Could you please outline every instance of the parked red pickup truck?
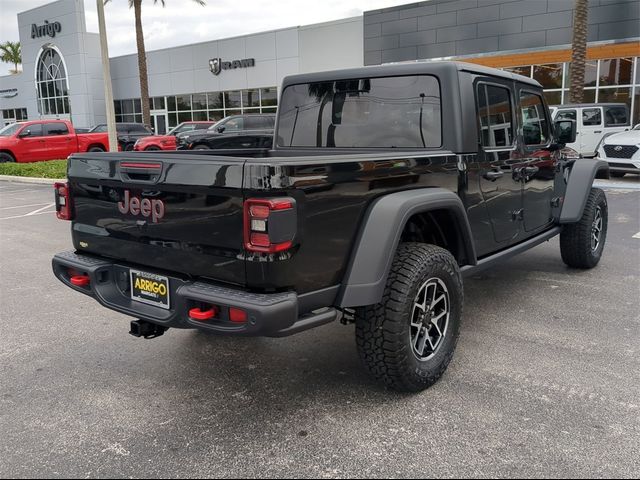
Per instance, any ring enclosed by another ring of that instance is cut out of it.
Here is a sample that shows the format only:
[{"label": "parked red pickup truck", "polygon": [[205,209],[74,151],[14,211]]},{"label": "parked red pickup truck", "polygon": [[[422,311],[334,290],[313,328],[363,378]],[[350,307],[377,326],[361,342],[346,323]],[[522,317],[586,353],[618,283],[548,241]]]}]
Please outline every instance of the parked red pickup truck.
[{"label": "parked red pickup truck", "polygon": [[0,130],[0,163],[9,162],[17,162],[21,163],[60,159],[65,159],[73,153],[106,151],[108,147],[108,133],[85,133],[77,134],[71,122],[64,120],[42,120],[16,123],[8,125]]},{"label": "parked red pickup truck", "polygon": [[197,130],[200,129],[205,130],[217,123],[213,121],[192,121],[190,122],[184,122],[175,127],[165,135],[156,135],[139,138],[134,145],[133,150],[138,151],[167,150],[177,150],[177,141],[176,136],[180,133]]}]

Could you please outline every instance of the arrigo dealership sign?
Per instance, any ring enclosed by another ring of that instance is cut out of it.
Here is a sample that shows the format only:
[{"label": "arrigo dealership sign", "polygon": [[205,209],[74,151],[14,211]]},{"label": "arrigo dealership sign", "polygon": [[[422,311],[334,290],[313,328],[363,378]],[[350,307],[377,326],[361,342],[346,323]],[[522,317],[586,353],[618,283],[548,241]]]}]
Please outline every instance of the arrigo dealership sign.
[{"label": "arrigo dealership sign", "polygon": [[32,24],[31,31],[31,39],[40,38],[46,36],[53,38],[57,35],[56,34],[61,32],[61,23],[57,21],[49,24],[49,21],[45,20],[44,24],[40,25]]},{"label": "arrigo dealership sign", "polygon": [[209,67],[211,72],[215,75],[219,75],[223,69],[225,70],[241,68],[254,67],[255,65],[255,59],[251,58],[247,59],[230,61],[222,61],[221,58],[215,58],[209,60]]}]

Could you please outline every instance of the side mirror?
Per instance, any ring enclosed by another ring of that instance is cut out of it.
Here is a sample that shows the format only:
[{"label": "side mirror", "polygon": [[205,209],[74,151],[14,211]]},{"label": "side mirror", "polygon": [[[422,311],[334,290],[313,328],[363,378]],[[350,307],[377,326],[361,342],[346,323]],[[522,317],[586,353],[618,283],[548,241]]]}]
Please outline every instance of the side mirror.
[{"label": "side mirror", "polygon": [[217,127],[218,134],[219,133],[223,133],[225,130],[226,129],[225,126],[221,126]]},{"label": "side mirror", "polygon": [[556,120],[554,123],[554,127],[556,142],[562,144],[574,143],[576,140],[577,131],[576,124],[576,120],[564,119],[562,120]]},{"label": "side mirror", "polygon": [[18,136],[21,138],[27,137],[31,136],[31,130],[27,128],[21,131]]}]

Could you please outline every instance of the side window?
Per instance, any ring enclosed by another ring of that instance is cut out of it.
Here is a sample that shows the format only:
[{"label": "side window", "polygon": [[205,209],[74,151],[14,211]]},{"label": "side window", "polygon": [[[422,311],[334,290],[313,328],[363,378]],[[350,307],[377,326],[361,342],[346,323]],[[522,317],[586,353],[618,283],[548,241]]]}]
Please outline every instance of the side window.
[{"label": "side window", "polygon": [[27,138],[32,137],[39,137],[43,135],[43,131],[42,124],[37,123],[35,124],[29,125],[29,126],[25,128],[25,130],[29,130],[30,134]]},{"label": "side window", "polygon": [[546,107],[545,107],[541,96],[533,93],[521,92],[520,97],[520,104],[523,133],[523,137],[525,145],[537,145],[546,144],[550,138],[548,121],[545,113]]},{"label": "side window", "polygon": [[246,118],[244,122],[244,129],[249,130],[251,130],[263,128],[262,118],[260,117],[255,116],[246,117]]},{"label": "side window", "polygon": [[605,127],[620,126],[627,126],[630,124],[627,112],[627,109],[623,106],[604,106]]},{"label": "side window", "polygon": [[555,120],[570,120],[577,121],[576,110],[560,110],[556,115]]},{"label": "side window", "polygon": [[225,124],[224,122],[225,131],[235,131],[242,130],[243,128],[243,119],[240,117],[236,117],[229,119]]},{"label": "side window", "polygon": [[600,126],[602,123],[602,116],[600,108],[586,108],[582,110],[582,124],[585,126]]},{"label": "side window", "polygon": [[61,122],[54,122],[52,123],[44,124],[44,135],[48,136],[49,135],[66,135],[69,133],[67,125]]},{"label": "side window", "polygon": [[273,138],[271,137],[262,137],[260,141],[260,145],[258,145],[262,148],[272,148],[273,144]]},{"label": "side window", "polygon": [[513,143],[513,132],[511,99],[511,95],[509,89],[493,85],[478,84],[478,118],[481,131],[481,144],[485,147],[510,147]]}]

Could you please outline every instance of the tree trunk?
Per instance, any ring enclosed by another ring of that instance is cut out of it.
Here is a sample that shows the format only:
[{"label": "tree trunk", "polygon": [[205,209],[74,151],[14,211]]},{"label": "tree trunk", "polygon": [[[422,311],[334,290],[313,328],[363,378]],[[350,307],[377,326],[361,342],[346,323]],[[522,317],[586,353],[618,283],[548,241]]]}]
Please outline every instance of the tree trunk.
[{"label": "tree trunk", "polygon": [[141,98],[142,116],[142,120],[145,125],[151,125],[149,105],[149,93],[146,55],[141,16],[141,6],[142,0],[134,0],[133,5],[134,5],[135,19],[136,35],[138,55],[138,60],[140,83]]},{"label": "tree trunk", "polygon": [[587,48],[588,17],[588,0],[575,0],[572,47],[571,73],[570,100],[571,103],[583,103],[585,67]]}]

